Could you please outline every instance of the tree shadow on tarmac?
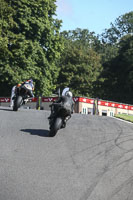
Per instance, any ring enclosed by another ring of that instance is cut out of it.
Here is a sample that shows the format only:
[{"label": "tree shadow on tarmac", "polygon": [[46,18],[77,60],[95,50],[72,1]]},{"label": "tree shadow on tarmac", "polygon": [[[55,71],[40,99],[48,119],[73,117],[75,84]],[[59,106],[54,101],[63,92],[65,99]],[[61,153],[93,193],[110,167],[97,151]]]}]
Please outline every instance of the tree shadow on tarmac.
[{"label": "tree shadow on tarmac", "polygon": [[30,133],[32,135],[37,135],[43,137],[49,137],[49,131],[48,130],[40,129],[21,129],[22,132]]}]

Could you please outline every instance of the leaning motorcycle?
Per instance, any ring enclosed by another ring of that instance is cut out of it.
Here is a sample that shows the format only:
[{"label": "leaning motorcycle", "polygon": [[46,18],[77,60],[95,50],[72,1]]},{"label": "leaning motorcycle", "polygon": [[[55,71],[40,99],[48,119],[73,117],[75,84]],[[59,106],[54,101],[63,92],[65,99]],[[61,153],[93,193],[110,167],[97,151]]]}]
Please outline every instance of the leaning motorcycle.
[{"label": "leaning motorcycle", "polygon": [[52,113],[50,118],[49,119],[49,130],[50,128],[49,135],[50,137],[54,137],[59,129],[64,128],[65,128],[65,120],[68,115],[68,111],[66,106],[65,106],[61,103],[53,103],[50,105],[51,109],[51,113]]},{"label": "leaning motorcycle", "polygon": [[26,83],[21,86],[17,88],[16,89],[16,94],[14,98],[14,100],[13,111],[17,111],[19,107],[26,103],[31,95],[32,91],[32,86],[28,83]]}]

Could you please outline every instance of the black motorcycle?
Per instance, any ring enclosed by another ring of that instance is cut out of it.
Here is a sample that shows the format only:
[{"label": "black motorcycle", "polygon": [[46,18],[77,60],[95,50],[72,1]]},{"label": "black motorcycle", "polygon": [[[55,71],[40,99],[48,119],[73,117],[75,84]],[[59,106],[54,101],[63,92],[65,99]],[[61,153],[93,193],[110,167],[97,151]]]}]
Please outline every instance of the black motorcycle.
[{"label": "black motorcycle", "polygon": [[66,124],[66,120],[67,118],[69,119],[70,114],[67,108],[68,107],[61,103],[53,103],[50,105],[51,109],[51,117],[47,118],[49,119],[49,124],[50,128],[49,126],[50,131],[49,132],[49,136],[51,137],[55,136],[58,130],[62,128],[65,128]]},{"label": "black motorcycle", "polygon": [[15,97],[13,97],[14,100],[13,111],[17,111],[20,106],[24,105],[30,98],[31,100],[32,94],[32,87],[29,83],[25,83],[20,86],[21,87],[16,88]]}]

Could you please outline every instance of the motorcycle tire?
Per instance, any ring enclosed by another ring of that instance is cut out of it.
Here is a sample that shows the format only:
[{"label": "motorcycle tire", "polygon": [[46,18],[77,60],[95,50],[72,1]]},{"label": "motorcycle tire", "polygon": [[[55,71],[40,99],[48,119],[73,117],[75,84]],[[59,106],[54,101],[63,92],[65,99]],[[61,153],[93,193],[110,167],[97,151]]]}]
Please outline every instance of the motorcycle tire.
[{"label": "motorcycle tire", "polygon": [[49,135],[50,137],[54,137],[59,129],[61,128],[62,124],[62,119],[60,118],[56,118],[55,122],[52,124],[50,130]]},{"label": "motorcycle tire", "polygon": [[22,96],[18,96],[14,101],[13,111],[17,111],[20,106],[22,103]]}]

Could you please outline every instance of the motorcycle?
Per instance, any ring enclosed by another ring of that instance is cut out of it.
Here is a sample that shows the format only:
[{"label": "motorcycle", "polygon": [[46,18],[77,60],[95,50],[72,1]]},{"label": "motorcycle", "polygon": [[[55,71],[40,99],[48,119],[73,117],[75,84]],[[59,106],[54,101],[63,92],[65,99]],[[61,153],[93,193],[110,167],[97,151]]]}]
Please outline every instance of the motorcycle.
[{"label": "motorcycle", "polygon": [[50,128],[49,135],[50,137],[54,137],[57,133],[58,130],[62,128],[65,128],[66,124],[66,119],[67,121],[69,117],[67,108],[61,103],[53,103],[50,105],[51,109],[51,117],[47,119],[49,119],[49,127],[50,125],[49,130]]},{"label": "motorcycle", "polygon": [[32,91],[32,86],[28,83],[26,83],[20,86],[21,87],[16,88],[16,94],[14,98],[13,98],[14,100],[13,111],[17,111],[18,109],[19,108],[28,101],[31,97]]}]

